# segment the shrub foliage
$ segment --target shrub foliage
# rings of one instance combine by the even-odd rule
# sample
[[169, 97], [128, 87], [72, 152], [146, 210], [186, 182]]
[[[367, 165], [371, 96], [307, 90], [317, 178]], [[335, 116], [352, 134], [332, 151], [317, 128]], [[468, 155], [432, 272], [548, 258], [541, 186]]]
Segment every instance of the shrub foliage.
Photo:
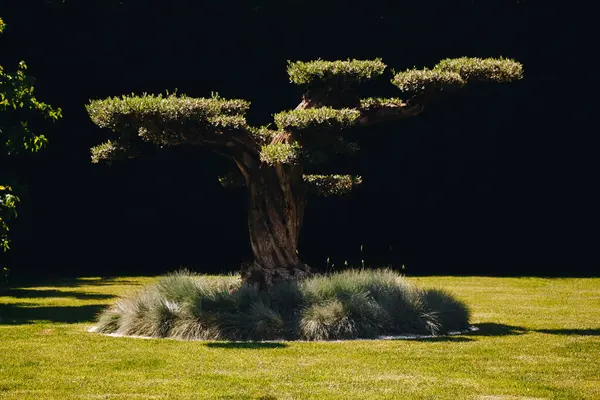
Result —
[[465, 82], [489, 82], [502, 83], [515, 81], [523, 78], [523, 68], [521, 64], [511, 59], [503, 58], [483, 58], [461, 57], [462, 58], [448, 59], [443, 60], [436, 65], [434, 70], [438, 71], [453, 72], [458, 73]]
[[296, 142], [290, 144], [286, 143], [273, 143], [262, 146], [262, 149], [260, 155], [260, 160], [265, 163], [270, 165], [281, 164], [294, 164], [298, 162], [302, 154], [302, 147]]
[[[133, 141], [137, 138], [163, 147], [184, 144], [203, 144], [223, 154], [230, 154], [233, 147], [248, 152], [270, 166], [277, 164], [322, 164], [332, 154], [355, 154], [358, 146], [334, 138], [346, 128], [368, 125], [376, 122], [416, 115], [423, 109], [412, 107], [420, 101], [426, 102], [429, 97], [420, 95], [461, 87], [470, 82], [508, 82], [522, 78], [523, 66], [514, 60], [503, 58], [462, 58], [441, 60], [433, 69], [411, 69], [394, 75], [392, 81], [406, 96], [401, 98], [359, 98], [358, 88], [352, 84], [370, 80], [381, 76], [387, 67], [380, 59], [368, 60], [308, 61], [288, 62], [287, 69], [291, 82], [305, 86], [304, 100], [308, 108], [284, 111], [274, 114], [275, 129], [249, 126], [245, 118], [251, 102], [240, 99], [225, 99], [214, 93], [211, 98], [194, 98], [178, 94], [154, 95], [150, 94], [122, 96], [90, 101], [87, 110], [93, 122], [103, 128], [111, 129], [120, 135], [117, 141], [109, 141], [92, 149], [92, 162], [130, 157], [138, 153], [129, 150], [138, 146]], [[345, 104], [347, 108], [332, 108], [328, 104]], [[287, 143], [283, 143], [278, 137], [294, 137]]]
[[368, 110], [377, 109], [385, 107], [401, 107], [406, 104], [402, 99], [398, 98], [365, 98], [360, 100], [360, 108], [364, 110]]
[[113, 161], [126, 158], [131, 154], [129, 147], [120, 143], [116, 141], [110, 140], [106, 142], [98, 145], [91, 148], [91, 155], [92, 163], [98, 163], [103, 160]]
[[314, 108], [286, 111], [275, 114], [274, 118], [277, 125], [280, 129], [285, 129], [294, 128], [298, 130], [333, 128], [343, 128], [352, 126], [360, 116], [359, 110], [345, 108], [341, 109], [336, 109], [328, 107]]
[[469, 323], [469, 310], [463, 303], [444, 291], [419, 289], [410, 284], [399, 274], [390, 270], [349, 270], [325, 276], [315, 276], [300, 282], [286, 281], [275, 285], [268, 293], [259, 291], [256, 287], [242, 283], [238, 276], [217, 277], [199, 276], [184, 271], [165, 276], [156, 283], [129, 297], [122, 298], [98, 317], [97, 332], [147, 336], [160, 338], [169, 337], [184, 339], [217, 340], [322, 340], [376, 338], [383, 335], [426, 334], [436, 335], [467, 328]]
[[454, 72], [442, 70], [416, 69], [410, 69], [396, 74], [392, 82], [395, 85], [402, 91], [411, 94], [419, 94], [428, 91], [440, 91], [453, 88], [462, 87], [465, 83], [460, 74]]
[[157, 119], [164, 122], [175, 121], [185, 121], [190, 120], [205, 121], [212, 117], [223, 115], [244, 115], [250, 105], [248, 101], [236, 99], [232, 100], [223, 99], [217, 95], [210, 98], [192, 98], [185, 95], [178, 96], [173, 93], [168, 96], [145, 94], [141, 96], [135, 95], [109, 98], [101, 100], [93, 100], [86, 106], [88, 113], [95, 124], [101, 127], [119, 131], [129, 122], [136, 120]]
[[349, 193], [353, 187], [362, 183], [362, 178], [359, 176], [345, 175], [334, 174], [330, 175], [322, 175], [315, 174], [311, 175], [303, 175], [304, 181], [319, 195], [326, 197], [336, 195], [340, 195]]
[[360, 82], [369, 80], [378, 76], [382, 75], [386, 67], [380, 58], [373, 60], [347, 60], [329, 61], [319, 60], [307, 62], [298, 61], [294, 62], [288, 61], [288, 66], [287, 71], [292, 83], [304, 85], [334, 79], [338, 79], [350, 82]]
[[[138, 136], [142, 139], [160, 146], [170, 146], [185, 143], [185, 134], [200, 135], [228, 132], [245, 131], [249, 129], [244, 116], [249, 107], [249, 102], [237, 99], [224, 99], [216, 95], [210, 98], [193, 98], [183, 95], [179, 96], [171, 94], [164, 97], [160, 95], [126, 96], [109, 98], [102, 100], [92, 100], [86, 107], [92, 121], [100, 127], [107, 128], [122, 134], [122, 140], [130, 140], [133, 131], [137, 131]], [[92, 159], [97, 158], [92, 149]]]

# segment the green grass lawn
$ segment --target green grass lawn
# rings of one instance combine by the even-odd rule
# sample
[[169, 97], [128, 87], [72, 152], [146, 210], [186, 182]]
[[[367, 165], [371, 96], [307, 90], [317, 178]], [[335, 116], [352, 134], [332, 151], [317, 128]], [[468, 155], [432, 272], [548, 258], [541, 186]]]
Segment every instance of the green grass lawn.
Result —
[[0, 399], [297, 399], [311, 398], [362, 399], [477, 399], [483, 400], [600, 399], [600, 279], [483, 278], [479, 277], [442, 277], [410, 278], [418, 286], [447, 288], [473, 308], [473, 322], [481, 331], [458, 336], [418, 340], [272, 343], [190, 342], [154, 339], [115, 338], [87, 332], [96, 313], [120, 295], [152, 282], [153, 278], [89, 279], [15, 288], [0, 293]]

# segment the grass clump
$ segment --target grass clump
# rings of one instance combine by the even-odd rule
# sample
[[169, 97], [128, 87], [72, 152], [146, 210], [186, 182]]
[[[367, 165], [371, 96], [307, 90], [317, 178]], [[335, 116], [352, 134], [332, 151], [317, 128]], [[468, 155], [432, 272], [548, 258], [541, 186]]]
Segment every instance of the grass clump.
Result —
[[268, 293], [259, 291], [255, 286], [245, 284], [237, 277], [211, 277], [195, 275], [185, 271], [165, 276], [156, 283], [129, 297], [118, 300], [114, 306], [106, 310], [98, 317], [97, 332], [147, 336], [160, 338], [169, 337], [184, 339], [221, 340], [327, 340], [371, 338], [387, 335], [418, 334], [442, 334], [451, 331], [464, 329], [468, 326], [470, 316], [468, 307], [448, 293], [440, 290], [422, 290], [410, 284], [398, 273], [390, 270], [377, 270], [365, 271], [350, 270], [329, 275], [315, 276], [300, 282], [282, 282], [274, 286]]
[[449, 292], [439, 289], [431, 289], [424, 292], [424, 303], [431, 313], [434, 315], [440, 326], [442, 326], [448, 331], [460, 331], [468, 328], [468, 321], [470, 317], [470, 312], [464, 303], [456, 300]]

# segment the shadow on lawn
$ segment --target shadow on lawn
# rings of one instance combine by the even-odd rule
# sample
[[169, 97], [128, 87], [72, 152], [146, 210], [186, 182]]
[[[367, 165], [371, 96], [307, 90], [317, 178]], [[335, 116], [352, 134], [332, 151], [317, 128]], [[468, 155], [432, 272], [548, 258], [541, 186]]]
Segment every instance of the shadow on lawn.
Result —
[[86, 277], [78, 278], [67, 278], [29, 282], [26, 281], [18, 283], [20, 287], [28, 288], [43, 287], [75, 288], [85, 286], [96, 286], [119, 285], [139, 285], [139, 282], [129, 279], [125, 279], [119, 280], [119, 277], [98, 277], [90, 278]]
[[437, 337], [432, 337], [422, 338], [410, 339], [412, 340], [420, 342], [469, 342], [474, 341], [474, 339], [462, 336], [441, 336]]
[[469, 332], [464, 335], [466, 336], [498, 336], [519, 335], [527, 333], [528, 331], [526, 328], [496, 323], [482, 323], [473, 325], [480, 329], [477, 331]]
[[481, 323], [473, 325], [478, 328], [478, 330], [465, 333], [455, 336], [444, 336], [413, 339], [420, 342], [467, 342], [474, 341], [475, 337], [488, 336], [497, 336], [520, 335], [528, 332], [528, 330], [522, 327], [495, 323]]
[[210, 343], [205, 343], [206, 347], [212, 348], [235, 349], [249, 349], [253, 350], [260, 349], [269, 349], [284, 348], [288, 345], [284, 343], [274, 342], [212, 342]]
[[39, 321], [47, 321], [57, 323], [76, 323], [89, 321], [93, 321], [95, 317], [106, 305], [61, 306], [30, 306], [29, 303], [20, 303], [18, 304], [0, 304], [0, 325], [15, 325], [30, 324]]
[[570, 335], [591, 336], [600, 336], [600, 329], [539, 329], [535, 332], [550, 334], [563, 335]]
[[37, 290], [28, 288], [24, 289], [19, 288], [17, 289], [12, 289], [0, 290], [0, 296], [5, 296], [17, 298], [34, 298], [65, 297], [74, 298], [82, 300], [104, 300], [112, 298], [116, 296], [110, 294], [88, 293], [68, 291], [63, 291], [52, 289], [45, 289]]

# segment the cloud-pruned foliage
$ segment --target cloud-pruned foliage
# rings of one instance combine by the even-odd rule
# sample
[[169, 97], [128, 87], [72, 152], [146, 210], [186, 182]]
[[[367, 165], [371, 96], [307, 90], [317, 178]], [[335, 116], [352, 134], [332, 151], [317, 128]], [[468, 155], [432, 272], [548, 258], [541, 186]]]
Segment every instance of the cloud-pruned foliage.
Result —
[[363, 182], [360, 176], [332, 174], [328, 175], [312, 174], [303, 174], [303, 179], [316, 194], [326, 197], [347, 194], [356, 186]]
[[93, 122], [100, 127], [119, 131], [133, 123], [151, 121], [159, 125], [175, 122], [183, 124], [192, 121], [208, 124], [217, 124], [222, 123], [221, 119], [214, 120], [213, 118], [231, 116], [243, 116], [249, 108], [250, 102], [239, 99], [228, 100], [217, 96], [210, 98], [192, 98], [185, 95], [178, 96], [174, 94], [163, 96], [162, 94], [156, 95], [146, 94], [141, 96], [131, 95], [132, 96], [113, 97], [100, 100], [93, 100], [85, 107]]
[[459, 74], [465, 82], [490, 82], [499, 83], [512, 82], [523, 78], [523, 69], [522, 64], [511, 59], [505, 58], [488, 58], [463, 57], [459, 58], [441, 60], [433, 69], [437, 71], [454, 72]]
[[420, 94], [429, 91], [439, 91], [462, 87], [465, 83], [461, 76], [455, 72], [439, 70], [421, 69], [410, 69], [396, 74], [391, 82], [398, 87], [403, 92], [410, 94]]
[[322, 107], [318, 108], [312, 108], [286, 111], [275, 114], [274, 118], [277, 126], [281, 129], [289, 129], [291, 128], [299, 130], [318, 129], [345, 128], [353, 126], [360, 116], [360, 111], [348, 108], [336, 109], [328, 107]]
[[373, 60], [347, 60], [329, 61], [319, 60], [306, 62], [298, 61], [294, 62], [288, 61], [287, 71], [292, 83], [303, 85], [311, 84], [317, 82], [327, 81], [333, 79], [337, 79], [349, 82], [360, 82], [367, 81], [378, 76], [382, 75], [386, 67], [380, 58]]

